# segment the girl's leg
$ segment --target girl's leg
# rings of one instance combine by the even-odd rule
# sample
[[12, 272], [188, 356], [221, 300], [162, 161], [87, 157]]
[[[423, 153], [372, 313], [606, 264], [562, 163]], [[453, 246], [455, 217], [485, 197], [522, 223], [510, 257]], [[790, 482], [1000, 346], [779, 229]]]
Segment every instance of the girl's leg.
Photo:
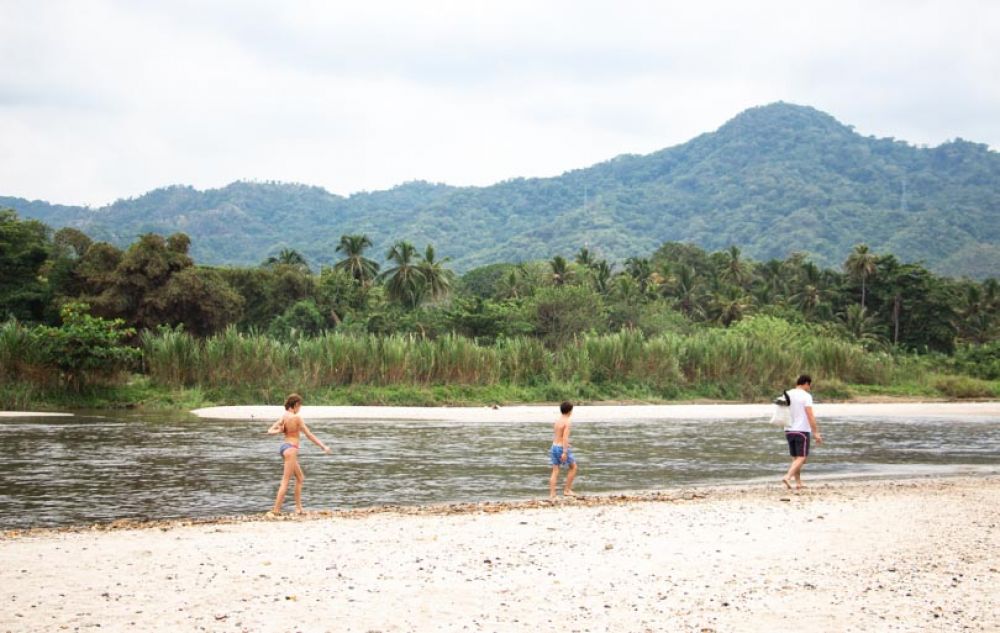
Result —
[[293, 475], [296, 462], [294, 459], [296, 453], [295, 449], [290, 449], [285, 451], [284, 460], [283, 474], [274, 506], [272, 510], [273, 514], [280, 514], [291, 476]]
[[300, 514], [303, 512], [302, 501], [302, 490], [305, 477], [300, 465], [298, 464], [297, 459], [294, 459], [295, 465], [294, 469], [296, 480], [295, 497], [296, 513]]

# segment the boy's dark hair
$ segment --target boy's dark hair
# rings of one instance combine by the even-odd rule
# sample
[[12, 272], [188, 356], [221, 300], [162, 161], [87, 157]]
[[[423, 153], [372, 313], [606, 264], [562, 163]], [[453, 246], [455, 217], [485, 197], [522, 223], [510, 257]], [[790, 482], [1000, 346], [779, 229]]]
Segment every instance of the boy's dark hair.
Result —
[[797, 378], [796, 387], [804, 384], [810, 384], [811, 386], [812, 381], [811, 377], [807, 374], [802, 374]]
[[570, 413], [573, 409], [574, 405], [568, 401], [564, 401], [560, 406], [560, 411], [563, 415]]
[[303, 399], [299, 394], [293, 393], [288, 396], [285, 401], [284, 406], [285, 410], [289, 410], [293, 409], [296, 405], [302, 403]]

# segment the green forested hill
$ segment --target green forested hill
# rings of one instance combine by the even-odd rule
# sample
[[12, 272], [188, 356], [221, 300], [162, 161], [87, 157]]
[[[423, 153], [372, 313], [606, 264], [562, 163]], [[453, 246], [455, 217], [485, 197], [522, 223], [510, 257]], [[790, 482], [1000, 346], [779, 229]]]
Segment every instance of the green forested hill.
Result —
[[933, 148], [918, 148], [901, 141], [861, 136], [829, 115], [808, 107], [779, 103], [744, 111], [716, 131], [646, 156], [627, 155], [552, 178], [510, 180], [486, 187], [453, 187], [414, 181], [386, 191], [358, 193], [345, 198], [316, 187], [294, 184], [237, 182], [220, 189], [202, 191], [175, 185], [95, 210], [0, 197], [0, 207], [12, 207], [25, 217], [39, 218], [54, 227], [76, 226], [94, 237], [126, 245], [143, 232], [187, 232], [193, 239], [192, 255], [201, 263], [255, 264], [285, 247], [301, 251], [313, 266], [338, 260], [334, 247], [343, 233], [367, 233], [381, 252], [396, 239], [405, 238], [421, 247], [429, 241], [460, 270], [496, 261], [517, 261], [571, 254], [585, 245], [599, 257], [617, 260], [650, 253], [664, 241], [687, 241], [712, 250], [738, 244], [747, 256], [760, 260], [805, 250], [820, 265], [840, 265], [854, 244], [865, 242], [876, 252], [892, 252], [904, 261], [921, 261], [940, 273], [980, 277], [1000, 275], [1000, 155], [983, 145], [958, 140]]

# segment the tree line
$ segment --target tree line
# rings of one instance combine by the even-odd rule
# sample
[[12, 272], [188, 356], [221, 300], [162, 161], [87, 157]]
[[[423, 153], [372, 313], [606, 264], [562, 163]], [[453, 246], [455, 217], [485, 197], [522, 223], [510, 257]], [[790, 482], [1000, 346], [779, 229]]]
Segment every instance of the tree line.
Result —
[[728, 328], [750, 316], [760, 315], [812, 326], [869, 350], [951, 354], [972, 360], [982, 378], [1000, 378], [1000, 288], [995, 278], [981, 282], [937, 276], [918, 263], [902, 263], [894, 255], [873, 253], [865, 244], [857, 245], [840, 269], [820, 268], [802, 253], [758, 263], [745, 257], [737, 246], [711, 253], [691, 244], [666, 242], [648, 257], [634, 256], [619, 264], [598, 256], [599, 246], [581, 248], [568, 258], [558, 254], [550, 260], [493, 264], [456, 276], [431, 244], [421, 250], [406, 240], [397, 241], [385, 253], [373, 253], [372, 241], [365, 234], [345, 234], [333, 248], [337, 263], [314, 271], [301, 253], [288, 248], [252, 267], [199, 267], [189, 255], [190, 239], [180, 232], [167, 237], [146, 233], [125, 249], [93, 240], [74, 227], [53, 231], [38, 221], [20, 219], [11, 209], [0, 211], [0, 319], [59, 326], [68, 305], [76, 315], [84, 304], [92, 317], [116, 320], [134, 341], [143, 332], [178, 328], [202, 338], [231, 327], [287, 341], [333, 331], [345, 334], [381, 335], [412, 334], [430, 339], [455, 333], [488, 345], [502, 338], [528, 336], [555, 350], [583, 335], [638, 331], [651, 338], [664, 333], [689, 334], [704, 328]]

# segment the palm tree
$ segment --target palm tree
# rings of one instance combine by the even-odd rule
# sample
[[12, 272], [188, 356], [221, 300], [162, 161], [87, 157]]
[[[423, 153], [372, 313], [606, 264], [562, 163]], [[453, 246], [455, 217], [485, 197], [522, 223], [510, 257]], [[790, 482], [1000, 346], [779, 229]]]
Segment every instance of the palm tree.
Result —
[[844, 263], [844, 269], [853, 278], [860, 279], [862, 291], [861, 294], [861, 307], [865, 309], [866, 297], [866, 282], [868, 278], [874, 275], [877, 269], [877, 256], [869, 251], [869, 247], [865, 244], [858, 244]]
[[725, 253], [725, 261], [722, 269], [720, 273], [721, 278], [739, 287], [744, 288], [751, 278], [747, 263], [741, 259], [741, 252], [739, 248], [735, 246], [731, 246]]
[[269, 267], [274, 267], [280, 265], [290, 266], [301, 269], [304, 272], [309, 273], [310, 269], [306, 261], [300, 253], [293, 249], [283, 248], [277, 255], [268, 257], [264, 262], [264, 266]]
[[756, 302], [759, 306], [772, 305], [782, 305], [787, 303], [788, 289], [788, 283], [785, 273], [784, 264], [780, 260], [772, 259], [756, 267], [750, 291]]
[[726, 327], [739, 320], [753, 308], [753, 300], [740, 289], [734, 286], [727, 286], [711, 298], [710, 309], [716, 321]]
[[592, 254], [587, 247], [582, 247], [575, 257], [575, 263], [588, 268], [592, 268], [596, 263]]
[[427, 245], [424, 256], [418, 267], [424, 278], [424, 293], [434, 300], [446, 296], [450, 290], [452, 279], [454, 275], [451, 270], [444, 268], [444, 264], [448, 262], [451, 258], [446, 258], [442, 260], [436, 260], [433, 245]]
[[692, 266], [682, 265], [677, 269], [675, 274], [670, 277], [671, 281], [663, 294], [674, 299], [679, 310], [687, 316], [692, 318], [701, 316], [705, 313], [700, 303], [704, 296], [700, 280]]
[[627, 274], [638, 282], [642, 292], [645, 293], [662, 281], [662, 277], [658, 276], [654, 274], [650, 260], [646, 258], [633, 257], [626, 259], [625, 266]]
[[552, 280], [555, 285], [559, 286], [563, 285], [568, 281], [571, 274], [568, 263], [562, 256], [556, 256], [549, 262], [552, 272]]
[[799, 290], [790, 298], [798, 306], [808, 320], [813, 317], [820, 307], [825, 305], [829, 293], [824, 286], [821, 270], [813, 263], [806, 260], [800, 270], [800, 278], [795, 282]]
[[868, 349], [874, 349], [884, 348], [887, 343], [884, 337], [884, 327], [880, 325], [875, 315], [869, 314], [866, 308], [851, 304], [847, 307], [845, 311], [838, 316], [838, 320], [843, 330], [855, 341], [861, 344]]
[[507, 275], [499, 280], [497, 287], [496, 297], [500, 299], [518, 299], [520, 296], [520, 282], [517, 269], [512, 268]]
[[592, 265], [591, 274], [595, 290], [602, 295], [607, 295], [610, 289], [610, 284], [613, 274], [612, 266], [605, 260], [601, 260]]
[[987, 285], [989, 280], [981, 286], [970, 282], [959, 302], [955, 313], [954, 326], [964, 340], [977, 344], [982, 344], [994, 339], [1000, 329], [996, 316], [994, 289]]
[[361, 286], [366, 287], [372, 284], [378, 273], [379, 264], [372, 260], [364, 257], [364, 251], [373, 245], [369, 237], [363, 234], [347, 235], [341, 235], [336, 251], [344, 253], [344, 259], [335, 264], [334, 268], [347, 271]]
[[397, 241], [387, 253], [387, 259], [396, 265], [386, 270], [379, 276], [386, 281], [386, 290], [389, 297], [394, 300], [411, 309], [419, 305], [423, 297], [424, 283], [424, 274], [420, 269], [417, 260], [417, 249], [407, 241]]

